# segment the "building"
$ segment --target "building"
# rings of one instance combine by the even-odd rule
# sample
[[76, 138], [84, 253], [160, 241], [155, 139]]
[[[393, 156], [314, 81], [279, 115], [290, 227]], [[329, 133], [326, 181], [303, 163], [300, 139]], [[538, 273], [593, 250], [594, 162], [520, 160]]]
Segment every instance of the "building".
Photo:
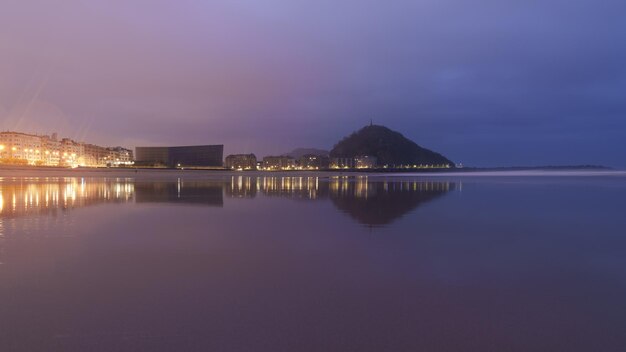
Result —
[[[169, 147], [135, 147], [135, 164], [138, 166], [165, 167], [170, 166]], [[171, 167], [175, 167], [175, 164], [172, 164]]]
[[255, 154], [235, 154], [233, 155], [228, 155], [225, 160], [224, 167], [228, 169], [241, 170], [257, 170], [257, 160]]
[[44, 165], [49, 166], [59, 166], [61, 159], [61, 150], [62, 152], [61, 142], [59, 141], [56, 133], [53, 133], [52, 136], [43, 136], [41, 137], [44, 153], [42, 156], [44, 159]]
[[108, 148], [95, 145], [91, 144], [83, 144], [83, 156], [85, 165], [100, 167], [104, 167], [108, 165], [107, 164], [110, 152]]
[[221, 168], [223, 164], [223, 145], [202, 145], [200, 146], [186, 146], [164, 147], [137, 147], [135, 155], [136, 159], [134, 164], [141, 166], [179, 167], [217, 168]]
[[134, 155], [132, 150], [128, 149], [118, 146], [119, 147], [108, 148], [107, 164], [107, 166], [116, 166], [116, 167], [134, 165]]
[[368, 168], [376, 168], [377, 166], [377, 157], [373, 156], [363, 155], [365, 156], [358, 156], [354, 158], [354, 162], [355, 166], [357, 169]]
[[295, 159], [289, 156], [267, 156], [263, 158], [263, 170], [292, 170], [296, 168]]
[[299, 160], [299, 166], [303, 169], [308, 170], [327, 169], [329, 166], [330, 160], [327, 156], [310, 154], [307, 154], [302, 156]]
[[350, 158], [340, 157], [338, 158], [332, 158], [330, 162], [330, 168], [337, 169], [345, 169], [354, 168], [355, 166], [355, 162], [354, 158]]
[[42, 140], [40, 136], [27, 134], [18, 132], [0, 132], [0, 157], [5, 163], [35, 165], [43, 165], [43, 160], [42, 155], [45, 155], [42, 145]]
[[91, 167], [116, 166], [131, 164], [133, 156], [132, 151], [120, 147], [108, 148], [64, 138], [59, 141], [56, 132], [50, 136], [29, 134], [18, 132], [0, 132], [0, 163], [46, 166], [68, 166], [72, 167], [83, 166]]
[[84, 152], [84, 145], [73, 140], [68, 138], [63, 138], [61, 141], [61, 157], [59, 165], [62, 166], [68, 166], [72, 167], [83, 166], [89, 166], [85, 163]]

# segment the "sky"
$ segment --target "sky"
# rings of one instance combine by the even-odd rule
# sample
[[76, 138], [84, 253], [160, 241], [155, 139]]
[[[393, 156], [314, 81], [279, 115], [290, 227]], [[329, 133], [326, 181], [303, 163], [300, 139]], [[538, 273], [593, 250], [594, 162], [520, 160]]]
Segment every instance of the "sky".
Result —
[[621, 168], [626, 167], [626, 0], [413, 0], [316, 0], [240, 0], [218, 1], [194, 0], [56, 0], [0, 0], [0, 130], [59, 135], [103, 145], [141, 146], [158, 145], [225, 144], [225, 153], [253, 152], [259, 156], [287, 152], [298, 147], [331, 148], [338, 140], [372, 121], [399, 131], [422, 146], [440, 152], [455, 162], [476, 166], [601, 164]]

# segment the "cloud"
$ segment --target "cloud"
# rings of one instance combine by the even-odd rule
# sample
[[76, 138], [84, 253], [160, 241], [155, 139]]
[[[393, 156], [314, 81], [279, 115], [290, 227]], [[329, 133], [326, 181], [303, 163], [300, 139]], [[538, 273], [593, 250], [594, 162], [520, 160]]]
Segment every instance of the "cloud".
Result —
[[[278, 153], [300, 146], [329, 147], [341, 137], [373, 119], [401, 131], [423, 145], [447, 153], [452, 159], [463, 158], [466, 164], [588, 162], [592, 155], [603, 155], [603, 162], [621, 166], [626, 148], [626, 101], [622, 92], [626, 91], [626, 4], [622, 1], [455, 1], [277, 1], [110, 1], [106, 2], [7, 0], [0, 15], [0, 105], [5, 107], [0, 128], [50, 129], [60, 126], [66, 133], [109, 145], [138, 141], [151, 144], [226, 143], [226, 152]], [[560, 141], [573, 147], [569, 150], [590, 150], [590, 157], [553, 146]], [[527, 155], [517, 152], [530, 142], [537, 151]], [[38, 106], [37, 113], [16, 114], [30, 104]], [[541, 148], [559, 150], [542, 158]], [[490, 148], [499, 149], [497, 154], [484, 152]]]

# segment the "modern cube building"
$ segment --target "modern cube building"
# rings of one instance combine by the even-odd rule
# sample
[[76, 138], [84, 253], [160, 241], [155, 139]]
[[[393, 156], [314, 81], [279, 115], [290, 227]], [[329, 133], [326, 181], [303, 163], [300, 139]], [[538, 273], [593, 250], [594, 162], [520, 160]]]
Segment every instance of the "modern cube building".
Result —
[[149, 166], [178, 167], [199, 167], [203, 168], [218, 167], [222, 168], [223, 162], [223, 145], [203, 145], [199, 146], [185, 146], [163, 147], [136, 147], [135, 162], [136, 166]]

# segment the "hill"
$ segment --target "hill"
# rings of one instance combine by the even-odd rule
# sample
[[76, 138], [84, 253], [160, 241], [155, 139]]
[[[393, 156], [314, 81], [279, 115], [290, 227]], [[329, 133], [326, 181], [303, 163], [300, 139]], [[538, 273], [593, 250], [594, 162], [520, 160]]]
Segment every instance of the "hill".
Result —
[[405, 137], [400, 133], [383, 126], [377, 125], [370, 125], [365, 127], [345, 138], [336, 144], [330, 153], [330, 157], [348, 157], [352, 158], [357, 156], [364, 155], [376, 156], [378, 160], [378, 165], [388, 165], [391, 167], [398, 167], [402, 165], [418, 165], [422, 164], [437, 165], [448, 165], [454, 168], [454, 163], [442, 155], [420, 146]]
[[326, 156], [330, 153], [326, 150], [319, 149], [313, 148], [297, 148], [292, 151], [284, 155], [290, 156], [296, 159], [298, 159], [303, 156], [306, 155], [313, 155]]

